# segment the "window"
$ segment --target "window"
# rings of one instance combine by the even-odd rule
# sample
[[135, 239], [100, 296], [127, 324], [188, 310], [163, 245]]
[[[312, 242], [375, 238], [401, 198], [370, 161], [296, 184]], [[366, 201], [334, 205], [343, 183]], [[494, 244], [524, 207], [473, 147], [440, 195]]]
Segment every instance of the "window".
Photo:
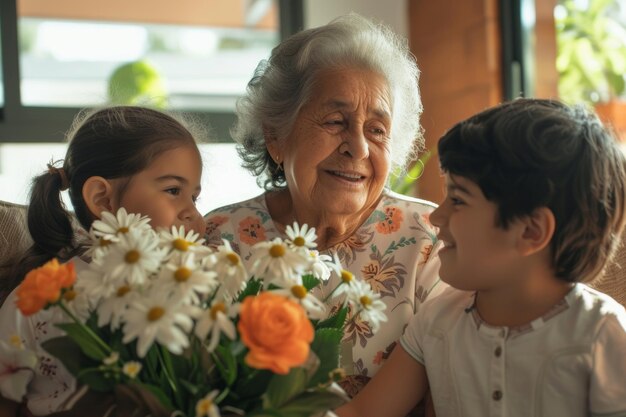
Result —
[[101, 105], [106, 103], [147, 104], [162, 108], [193, 113], [207, 122], [221, 141], [229, 141], [228, 130], [234, 120], [233, 112], [236, 99], [244, 93], [246, 85], [259, 61], [268, 56], [281, 37], [302, 26], [302, 3], [284, 0], [188, 0], [174, 4], [167, 0], [113, 0], [95, 3], [78, 0], [59, 0], [52, 2], [33, 0], [3, 0], [0, 9], [2, 58], [5, 63], [0, 79], [2, 94], [3, 118], [0, 124], [0, 142], [28, 142], [59, 141], [79, 108]]

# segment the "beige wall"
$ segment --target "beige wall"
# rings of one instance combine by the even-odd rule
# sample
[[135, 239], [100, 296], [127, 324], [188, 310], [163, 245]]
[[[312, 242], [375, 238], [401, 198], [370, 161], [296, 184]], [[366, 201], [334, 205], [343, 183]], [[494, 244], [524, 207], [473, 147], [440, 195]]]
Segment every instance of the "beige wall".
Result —
[[[239, 27], [244, 26], [244, 12], [245, 0], [172, 0], [37, 0], [18, 0], [18, 14], [23, 16], [49, 18], [82, 19], [112, 21], [124, 21], [175, 24], [205, 25], [214, 26]], [[277, 15], [275, 7], [271, 7], [268, 12], [258, 23], [255, 27], [274, 28], [278, 25]]]

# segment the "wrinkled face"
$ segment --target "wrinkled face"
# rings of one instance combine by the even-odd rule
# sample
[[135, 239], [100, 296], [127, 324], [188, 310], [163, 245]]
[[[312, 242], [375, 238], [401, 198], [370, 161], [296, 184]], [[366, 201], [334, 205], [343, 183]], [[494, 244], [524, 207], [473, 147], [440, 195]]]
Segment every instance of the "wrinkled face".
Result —
[[193, 146], [184, 146], [165, 151], [160, 155], [144, 170], [133, 176], [123, 189], [121, 197], [114, 208], [124, 207], [129, 213], [139, 213], [151, 217], [151, 225], [156, 228], [160, 227], [169, 229], [173, 226], [184, 226], [186, 230], [194, 230], [199, 233], [204, 234], [205, 227], [202, 217], [196, 208], [195, 203], [200, 193], [201, 185], [202, 163], [197, 149]]
[[319, 72], [316, 85], [312, 89], [311, 99], [301, 109], [290, 132], [286, 137], [268, 141], [268, 148], [273, 155], [280, 154], [288, 186], [295, 209], [301, 212], [312, 211], [324, 215], [336, 215], [355, 214], [376, 204], [384, 187], [390, 167], [390, 141], [392, 113], [392, 97], [386, 81], [381, 75], [371, 71], [351, 69], [338, 69]]
[[430, 214], [430, 222], [440, 229], [439, 238], [446, 246], [438, 252], [441, 261], [440, 274], [441, 279], [454, 287], [465, 290], [488, 290], [507, 284], [504, 282], [513, 276], [523, 268], [523, 256], [520, 256], [517, 245], [521, 224], [520, 220], [513, 220], [507, 229], [496, 226], [497, 205], [486, 199], [480, 187], [474, 182], [464, 177], [445, 174], [446, 197], [439, 207]]

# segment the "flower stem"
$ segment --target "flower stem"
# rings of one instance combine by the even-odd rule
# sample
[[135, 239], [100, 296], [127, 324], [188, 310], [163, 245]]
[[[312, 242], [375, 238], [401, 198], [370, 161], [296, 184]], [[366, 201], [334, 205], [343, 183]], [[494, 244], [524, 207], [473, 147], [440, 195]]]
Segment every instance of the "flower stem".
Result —
[[59, 301], [58, 305], [75, 323], [80, 325], [89, 336], [104, 350], [105, 356], [111, 354], [112, 350], [91, 328], [80, 321], [74, 314], [65, 304], [63, 301]]

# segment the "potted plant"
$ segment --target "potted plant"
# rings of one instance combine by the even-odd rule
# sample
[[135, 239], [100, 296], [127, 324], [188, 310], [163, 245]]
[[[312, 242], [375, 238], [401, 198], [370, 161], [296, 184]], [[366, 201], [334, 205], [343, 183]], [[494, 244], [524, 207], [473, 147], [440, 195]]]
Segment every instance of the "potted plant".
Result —
[[624, 96], [626, 89], [626, 21], [620, 19], [619, 8], [625, 6], [616, 0], [590, 0], [586, 2], [578, 0], [560, 0], [555, 13], [558, 45], [557, 66], [559, 74], [559, 93], [562, 99], [572, 103], [585, 102], [594, 106], [597, 113], [605, 122], [612, 125], [620, 139], [626, 142], [626, 102]]

